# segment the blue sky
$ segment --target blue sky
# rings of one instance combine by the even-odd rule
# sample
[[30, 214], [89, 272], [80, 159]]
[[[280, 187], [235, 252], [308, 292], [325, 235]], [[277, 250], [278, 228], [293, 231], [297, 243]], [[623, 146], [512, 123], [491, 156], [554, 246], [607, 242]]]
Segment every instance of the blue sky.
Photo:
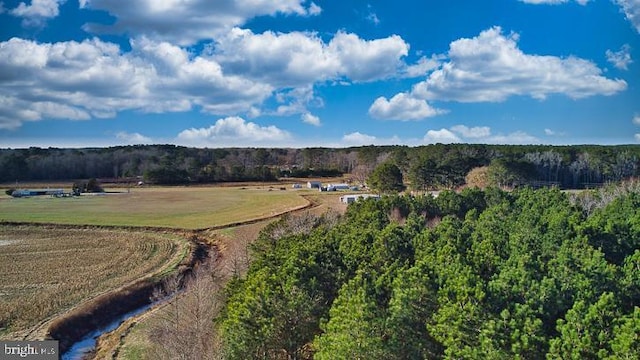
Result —
[[199, 147], [294, 147], [323, 146], [336, 147], [389, 144], [420, 145], [432, 143], [545, 144], [640, 144], [640, 0], [451, 0], [447, 1], [199, 0], [36, 0], [26, 1], [2, 0], [0, 14], [0, 147], [76, 147], [166, 143]]

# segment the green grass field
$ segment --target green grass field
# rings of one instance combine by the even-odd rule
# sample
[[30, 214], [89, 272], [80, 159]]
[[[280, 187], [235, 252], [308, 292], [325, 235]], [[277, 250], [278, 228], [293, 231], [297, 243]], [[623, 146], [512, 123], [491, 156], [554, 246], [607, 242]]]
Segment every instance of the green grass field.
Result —
[[263, 187], [247, 187], [135, 188], [128, 194], [124, 188], [123, 193], [65, 198], [53, 198], [48, 196], [25, 198], [12, 198], [8, 196], [0, 196], [0, 221], [67, 224], [88, 225], [147, 226], [192, 229], [206, 228], [276, 215], [285, 211], [306, 205], [307, 201], [301, 195], [307, 191], [285, 191]]

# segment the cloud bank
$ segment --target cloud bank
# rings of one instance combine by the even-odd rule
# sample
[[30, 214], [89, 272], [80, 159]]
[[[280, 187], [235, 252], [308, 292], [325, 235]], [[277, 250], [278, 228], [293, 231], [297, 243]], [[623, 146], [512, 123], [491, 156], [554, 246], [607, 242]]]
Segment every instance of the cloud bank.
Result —
[[26, 27], [38, 27], [43, 26], [46, 20], [57, 17], [59, 14], [59, 7], [67, 1], [65, 0], [32, 0], [30, 6], [24, 2], [21, 2], [17, 7], [9, 11], [11, 15], [22, 18], [22, 25]]
[[493, 134], [490, 128], [485, 126], [475, 127], [468, 127], [464, 125], [457, 125], [447, 129], [443, 128], [439, 130], [428, 130], [423, 139], [425, 143], [475, 143], [498, 144], [538, 144], [542, 142], [539, 139], [524, 132], [518, 131], [507, 134]]
[[415, 98], [406, 93], [399, 93], [388, 100], [384, 97], [380, 97], [376, 99], [369, 109], [369, 115], [376, 119], [395, 120], [407, 121], [412, 120], [418, 120], [437, 115], [445, 111], [431, 107], [425, 100]]
[[451, 43], [444, 62], [422, 81], [414, 85], [410, 91], [396, 94], [389, 100], [384, 97], [377, 98], [369, 109], [369, 113], [373, 118], [414, 120], [436, 115], [446, 112], [432, 107], [426, 102], [449, 101], [467, 103], [502, 102], [513, 96], [526, 96], [544, 101], [550, 95], [562, 95], [574, 99], [580, 99], [592, 96], [612, 95], [625, 90], [628, 84], [623, 80], [606, 78], [603, 71], [590, 61], [571, 56], [567, 58], [543, 55], [527, 54], [518, 48], [519, 35], [515, 33], [504, 35], [501, 27], [493, 27], [482, 32], [474, 38], [464, 38], [456, 40]]
[[193, 0], [189, 1], [125, 0], [80, 0], [80, 8], [106, 11], [117, 19], [114, 25], [106, 25], [90, 23], [84, 26], [85, 30], [92, 33], [124, 33], [135, 36], [142, 35], [158, 41], [166, 41], [181, 45], [190, 45], [200, 40], [213, 39], [234, 27], [243, 25], [250, 19], [260, 16], [292, 15], [303, 16], [314, 16], [320, 14], [322, 10], [317, 4], [303, 0], [245, 0], [221, 1]]
[[213, 125], [206, 128], [193, 128], [185, 130], [179, 133], [177, 137], [178, 142], [201, 146], [238, 146], [239, 142], [243, 144], [253, 144], [253, 146], [265, 146], [275, 144], [279, 144], [291, 138], [291, 134], [272, 125], [268, 126], [261, 126], [253, 122], [248, 122], [242, 118], [238, 117], [228, 117], [217, 120]]
[[634, 26], [638, 33], [640, 33], [640, 1], [636, 0], [612, 0], [619, 5], [627, 20]]
[[612, 95], [626, 89], [627, 85], [625, 81], [620, 79], [610, 79], [603, 76], [602, 71], [593, 62], [575, 57], [562, 58], [553, 56], [534, 55], [526, 54], [517, 47], [519, 35], [515, 33], [504, 35], [500, 27], [493, 27], [480, 33], [477, 37], [461, 39], [452, 42], [447, 55], [449, 59], [441, 68], [433, 72], [426, 80], [415, 85], [411, 93], [423, 99], [468, 102], [501, 102], [512, 96], [528, 96], [542, 100], [550, 95], [559, 94], [578, 99], [596, 95]]
[[[296, 32], [285, 34], [271, 33], [255, 34], [247, 30], [236, 29], [219, 40], [214, 51], [208, 49], [195, 53], [177, 45], [144, 37], [131, 39], [131, 51], [125, 52], [117, 45], [96, 38], [79, 42], [40, 43], [33, 41], [15, 38], [0, 43], [0, 98], [4, 106], [0, 110], [0, 129], [18, 128], [24, 121], [37, 121], [45, 118], [78, 119], [113, 117], [120, 111], [133, 110], [149, 113], [182, 112], [197, 109], [207, 113], [222, 115], [256, 114], [268, 98], [276, 97], [284, 102], [273, 113], [281, 115], [306, 114], [309, 102], [321, 106], [322, 102], [313, 95], [313, 85], [329, 81], [343, 80], [359, 82], [374, 81], [393, 76], [404, 64], [402, 57], [408, 52], [408, 45], [398, 36], [372, 40], [364, 40], [353, 34], [338, 32], [327, 44], [313, 34]], [[56, 103], [57, 111], [47, 111]]]

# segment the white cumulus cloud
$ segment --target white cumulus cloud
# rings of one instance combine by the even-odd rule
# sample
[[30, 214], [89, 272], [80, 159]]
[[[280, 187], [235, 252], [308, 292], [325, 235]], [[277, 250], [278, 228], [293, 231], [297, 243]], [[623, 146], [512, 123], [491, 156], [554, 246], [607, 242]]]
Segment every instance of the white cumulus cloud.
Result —
[[390, 137], [378, 137], [357, 131], [355, 132], [344, 135], [339, 143], [330, 143], [324, 144], [321, 146], [330, 147], [348, 147], [355, 146], [378, 145], [410, 144], [417, 145], [421, 143], [412, 139], [400, 139], [398, 136], [394, 135]]
[[635, 114], [637, 115], [634, 115], [634, 117], [632, 121], [635, 125], [640, 125], [640, 116], [639, 114]]
[[434, 55], [430, 58], [422, 57], [414, 64], [406, 67], [404, 71], [404, 75], [409, 78], [414, 77], [423, 76], [427, 74], [433, 70], [437, 69], [440, 65], [442, 58]]
[[311, 2], [307, 11], [309, 15], [315, 16], [321, 14], [322, 10], [322, 8], [313, 2]]
[[285, 87], [293, 87], [302, 86], [315, 81], [321, 81], [335, 77], [340, 63], [338, 58], [330, 55], [326, 50], [326, 46], [320, 38], [313, 34], [300, 32], [293, 32], [284, 34], [267, 31], [261, 34], [254, 34], [251, 30], [236, 28], [216, 40], [215, 51], [215, 58], [222, 64], [228, 72]]
[[478, 37], [460, 39], [451, 43], [448, 55], [449, 61], [443, 64], [441, 68], [433, 72], [426, 80], [415, 85], [412, 91], [413, 96], [429, 100], [441, 100], [465, 102], [501, 102], [512, 96], [524, 95], [539, 99], [544, 99], [551, 94], [562, 94], [576, 99], [597, 95], [611, 95], [626, 89], [628, 84], [623, 80], [605, 78], [601, 71], [593, 62], [575, 57], [562, 58], [553, 56], [531, 55], [523, 53], [517, 46], [519, 36], [514, 33], [503, 35], [501, 27], [494, 27], [480, 33]]
[[376, 119], [395, 120], [407, 121], [414, 120], [420, 120], [429, 117], [435, 116], [444, 112], [443, 110], [436, 109], [430, 106], [425, 100], [417, 99], [406, 93], [398, 93], [389, 100], [383, 96], [376, 99], [369, 109], [369, 115]]
[[630, 52], [631, 48], [628, 44], [624, 44], [620, 50], [615, 52], [611, 50], [606, 50], [606, 56], [607, 60], [617, 68], [623, 70], [628, 70], [628, 66], [633, 62]]
[[261, 126], [253, 122], [248, 122], [239, 117], [228, 117], [217, 120], [212, 126], [205, 128], [193, 128], [184, 130], [178, 134], [177, 140], [182, 143], [194, 145], [223, 146], [255, 146], [277, 144], [287, 140], [291, 138], [291, 134], [273, 125], [267, 126]]
[[456, 125], [451, 128], [451, 130], [457, 133], [466, 138], [476, 139], [477, 138], [485, 138], [491, 136], [491, 131], [489, 127], [485, 126], [477, 127], [468, 127], [464, 125]]
[[564, 136], [565, 134], [564, 132], [560, 132], [547, 128], [545, 128], [544, 131], [545, 135], [550, 136]]
[[288, 116], [298, 114], [304, 114], [309, 112], [307, 108], [312, 107], [321, 108], [324, 104], [323, 100], [315, 95], [312, 84], [306, 86], [289, 89], [282, 89], [277, 91], [274, 96], [275, 100], [279, 104], [275, 110], [276, 111], [266, 111], [263, 113], [278, 116]]
[[10, 14], [14, 16], [23, 18], [23, 26], [41, 26], [47, 19], [56, 18], [59, 14], [59, 7], [67, 1], [65, 0], [32, 0], [30, 5], [22, 1], [15, 9], [10, 10]]
[[0, 43], [0, 103], [5, 104], [0, 109], [0, 128], [17, 128], [25, 121], [35, 121], [46, 118], [81, 120], [93, 117], [114, 117], [119, 111], [130, 110], [159, 113], [165, 112], [188, 111], [198, 107], [203, 111], [215, 114], [227, 114], [248, 111], [256, 104], [260, 104], [273, 93], [274, 88], [268, 84], [255, 82], [239, 76], [224, 74], [220, 65], [214, 59], [194, 55], [179, 47], [166, 43], [159, 43], [143, 38], [131, 42], [132, 51], [124, 54], [118, 45], [94, 39], [77, 42], [41, 43], [14, 38]]
[[408, 54], [409, 46], [399, 35], [393, 35], [386, 38], [370, 40], [364, 40], [353, 34], [342, 32], [338, 32], [328, 45], [328, 50], [330, 54], [336, 54], [340, 61], [340, 68], [339, 73], [356, 82], [361, 82], [383, 79], [395, 76], [398, 70], [404, 63], [400, 59]]
[[499, 134], [493, 135], [486, 139], [486, 143], [491, 144], [505, 144], [522, 145], [539, 144], [542, 142], [534, 136], [530, 135], [523, 131], [516, 131], [511, 133], [505, 134]]
[[45, 100], [34, 100], [30, 101], [8, 96], [0, 96], [0, 129], [15, 129], [20, 127], [23, 122], [37, 121], [45, 119], [87, 120], [91, 118], [90, 114], [86, 111], [78, 107], [67, 105]]
[[407, 55], [409, 46], [403, 39], [396, 35], [385, 38], [370, 40], [363, 40], [356, 35], [340, 31], [326, 44], [317, 34], [301, 32], [277, 33], [270, 31], [255, 35], [251, 30], [236, 28], [217, 39], [213, 56], [231, 73], [238, 74], [279, 86], [293, 87], [306, 85], [312, 82], [346, 79], [357, 82], [365, 82], [378, 80], [395, 76], [404, 65], [402, 58]]
[[639, 34], [640, 32], [640, 0], [612, 0], [620, 6], [621, 10], [625, 15], [625, 16], [632, 24], [636, 29]]
[[372, 145], [376, 143], [377, 139], [376, 137], [358, 132], [352, 132], [354, 133], [347, 134], [343, 136], [342, 141], [346, 144], [350, 146]]
[[443, 128], [439, 130], [428, 130], [423, 139], [425, 143], [468, 143], [475, 142], [489, 144], [537, 144], [541, 143], [539, 139], [522, 131], [517, 131], [506, 134], [493, 134], [490, 127], [484, 126], [469, 127], [465, 125], [455, 125], [448, 129]]
[[64, 4], [67, 0], [32, 0], [30, 6], [23, 2], [22, 2], [16, 7], [10, 11], [11, 15], [24, 18], [25, 20], [32, 19], [36, 21], [53, 18], [60, 14], [60, 5]]
[[320, 126], [321, 124], [320, 118], [319, 117], [307, 112], [307, 113], [302, 114], [301, 118], [303, 122], [314, 126]]
[[152, 139], [141, 134], [136, 132], [137, 133], [130, 133], [122, 131], [117, 133], [116, 136], [117, 139], [122, 141], [127, 144], [133, 144], [131, 145], [140, 144], [148, 144], [152, 143]]
[[266, 83], [277, 89], [278, 97], [284, 99], [275, 111], [277, 115], [305, 114], [309, 107], [322, 107], [322, 100], [313, 95], [313, 84], [326, 82], [333, 83], [370, 82], [398, 76], [407, 66], [403, 60], [408, 52], [409, 45], [399, 36], [391, 36], [379, 39], [365, 40], [356, 35], [339, 31], [327, 42], [314, 33], [302, 32], [279, 33], [268, 31], [256, 34], [247, 29], [234, 28], [223, 36], [217, 38], [209, 56], [220, 64], [227, 74], [239, 76], [261, 83]]
[[258, 16], [282, 14], [304, 16], [313, 16], [321, 13], [321, 8], [312, 1], [307, 7], [306, 0], [231, 0], [219, 1], [197, 0], [184, 1], [174, 0], [138, 0], [134, 1], [124, 0], [82, 0], [79, 7], [106, 11], [116, 18], [115, 24], [106, 26], [98, 24], [86, 24], [85, 29], [90, 32], [127, 33], [135, 36], [143, 35], [156, 40], [168, 41], [182, 45], [193, 44], [200, 40], [215, 38], [218, 34], [226, 32], [236, 26], [241, 26], [248, 20]]
[[32, 0], [30, 5], [28, 5], [24, 2], [22, 2], [15, 8], [11, 10], [11, 14], [15, 16], [22, 17], [32, 17], [51, 18], [55, 17], [59, 15], [59, 6], [67, 0]]
[[[15, 38], [0, 43], [0, 95], [6, 103], [15, 104], [16, 109], [0, 108], [0, 127], [17, 128], [24, 121], [34, 121], [44, 118], [34, 104], [38, 102], [51, 102], [84, 112], [80, 115], [66, 116], [56, 114], [56, 118], [114, 117], [119, 111], [130, 110], [157, 113], [198, 110], [222, 116], [267, 114], [285, 116], [310, 112], [308, 108], [323, 107], [323, 100], [314, 94], [314, 85], [323, 83], [358, 82], [376, 81], [399, 75], [406, 66], [402, 58], [407, 54], [409, 46], [398, 36], [369, 40], [360, 39], [357, 35], [339, 32], [327, 43], [313, 33], [298, 32], [282, 33], [267, 32], [260, 34], [236, 28], [199, 52], [148, 36], [139, 36], [130, 40], [131, 50], [125, 52], [119, 45], [94, 38], [80, 42], [72, 41], [45, 43]], [[262, 109], [266, 99], [277, 98], [277, 109]]]
[[424, 141], [427, 143], [459, 143], [463, 141], [451, 131], [443, 128], [439, 130], [428, 130], [424, 137]]

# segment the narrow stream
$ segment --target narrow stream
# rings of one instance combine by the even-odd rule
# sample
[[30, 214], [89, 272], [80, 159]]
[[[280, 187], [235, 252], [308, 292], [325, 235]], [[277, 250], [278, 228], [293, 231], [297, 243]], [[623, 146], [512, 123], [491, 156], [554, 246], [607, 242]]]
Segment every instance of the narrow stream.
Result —
[[73, 344], [73, 346], [66, 352], [61, 355], [61, 360], [79, 360], [84, 359], [84, 357], [95, 349], [97, 340], [101, 335], [114, 330], [121, 324], [128, 319], [143, 313], [151, 308], [156, 303], [152, 303], [122, 315], [106, 326], [92, 332], [79, 341]]
[[[104, 334], [114, 330], [124, 322], [130, 318], [141, 314], [147, 311], [154, 306], [169, 300], [178, 295], [185, 290], [182, 283], [178, 290], [154, 301], [150, 301], [136, 309], [117, 317], [107, 325], [92, 332], [73, 344], [66, 352], [61, 355], [61, 360], [81, 360], [95, 350], [97, 339]], [[191, 262], [192, 265], [196, 266], [210, 257], [209, 248], [202, 243], [198, 243], [193, 255]], [[149, 299], [150, 294], [146, 294], [146, 299]], [[185, 272], [180, 275], [184, 276], [188, 273]]]

